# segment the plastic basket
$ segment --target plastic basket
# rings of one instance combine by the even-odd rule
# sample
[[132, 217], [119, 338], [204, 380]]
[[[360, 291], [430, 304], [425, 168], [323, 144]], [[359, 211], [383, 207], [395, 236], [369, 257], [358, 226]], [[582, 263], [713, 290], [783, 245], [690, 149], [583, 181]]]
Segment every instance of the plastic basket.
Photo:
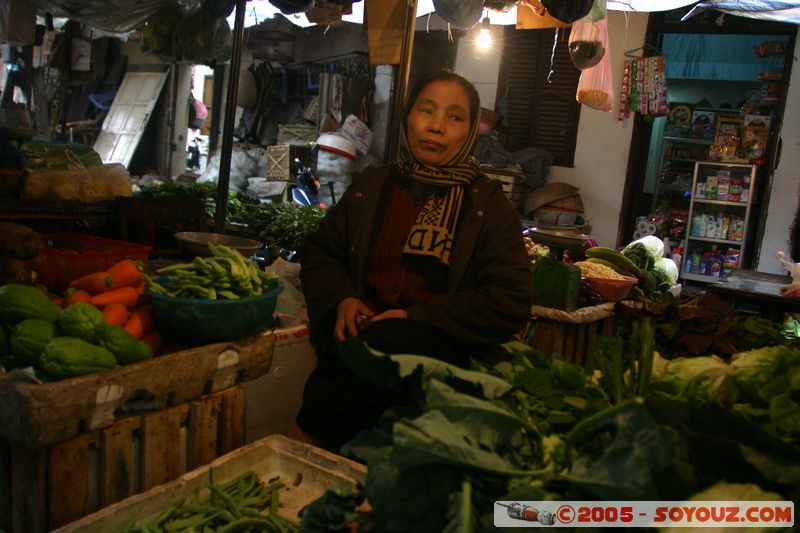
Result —
[[147, 261], [151, 249], [149, 246], [83, 234], [66, 232], [45, 234], [42, 237], [45, 248], [42, 254], [31, 261], [30, 267], [38, 273], [40, 282], [52, 291], [58, 293], [66, 289], [71, 281], [89, 273], [105, 270], [123, 259]]
[[274, 288], [262, 295], [234, 300], [230, 299], [213, 300], [192, 298], [178, 298], [159, 294], [146, 287], [145, 291], [150, 297], [157, 328], [171, 340], [192, 345], [226, 341], [241, 338], [273, 325], [273, 313], [275, 309], [278, 294], [284, 290], [282, 284], [276, 280]]
[[624, 279], [589, 278], [590, 289], [601, 295], [605, 301], [610, 302], [621, 300], [629, 294], [633, 286], [637, 284], [638, 280], [634, 277], [625, 276]]

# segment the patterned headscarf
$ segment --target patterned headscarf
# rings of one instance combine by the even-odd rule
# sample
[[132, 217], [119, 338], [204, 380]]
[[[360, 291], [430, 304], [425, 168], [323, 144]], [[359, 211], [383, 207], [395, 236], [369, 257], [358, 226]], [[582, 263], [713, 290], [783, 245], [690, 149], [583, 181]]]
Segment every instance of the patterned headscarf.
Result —
[[410, 150], [406, 134], [408, 112], [401, 128], [400, 169], [414, 180], [424, 184], [433, 185], [442, 189], [429, 196], [420, 211], [405, 243], [403, 253], [433, 257], [441, 261], [444, 265], [449, 265], [455, 231], [466, 186], [470, 184], [478, 174], [478, 160], [470, 155], [476, 143], [480, 116], [479, 109], [472, 111], [472, 121], [468, 135], [457, 154], [448, 162], [442, 165], [432, 166], [418, 160]]

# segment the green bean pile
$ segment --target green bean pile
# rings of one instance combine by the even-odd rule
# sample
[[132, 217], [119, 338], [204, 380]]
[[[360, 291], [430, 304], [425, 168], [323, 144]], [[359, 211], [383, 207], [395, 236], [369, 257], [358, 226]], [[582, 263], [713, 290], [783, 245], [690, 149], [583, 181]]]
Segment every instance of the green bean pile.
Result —
[[262, 483], [254, 472], [249, 471], [226, 483], [217, 485], [212, 482], [208, 486], [210, 493], [207, 498], [201, 500], [196, 492], [192, 499], [179, 502], [167, 509], [154, 521], [148, 524], [125, 529], [124, 533], [160, 533], [185, 532], [208, 533], [229, 533], [249, 531], [253, 532], [290, 533], [299, 532], [299, 525], [280, 515], [279, 490], [285, 485], [276, 478], [269, 480], [269, 484]]
[[145, 280], [149, 289], [156, 293], [180, 298], [217, 299], [239, 299], [245, 297], [259, 296], [272, 288], [277, 278], [258, 268], [252, 260], [246, 258], [236, 250], [223, 245], [215, 245], [209, 241], [208, 245], [213, 255], [209, 257], [197, 257], [190, 263], [175, 264], [157, 270], [157, 274], [165, 276], [164, 284], [157, 283], [145, 275]]

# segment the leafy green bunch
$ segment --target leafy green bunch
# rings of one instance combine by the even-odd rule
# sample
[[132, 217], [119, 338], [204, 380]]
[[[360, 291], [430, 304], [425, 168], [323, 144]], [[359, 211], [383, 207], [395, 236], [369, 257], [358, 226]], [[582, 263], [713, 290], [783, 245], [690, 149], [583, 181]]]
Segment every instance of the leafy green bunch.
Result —
[[[715, 494], [755, 495], [767, 499], [791, 499], [800, 495], [800, 449], [753, 420], [755, 413], [746, 414], [703, 398], [683, 397], [669, 388], [648, 383], [646, 365], [640, 378], [628, 375], [630, 360], [641, 359], [641, 354], [622, 354], [624, 380], [633, 386], [612, 403], [592, 372], [548, 357], [520, 343], [507, 344], [510, 360], [490, 368], [476, 364], [468, 371], [425, 356], [377, 353], [355, 338], [343, 344], [341, 354], [348, 367], [382, 387], [402, 392], [415, 400], [411, 404], [388, 409], [377, 427], [362, 433], [343, 447], [342, 453], [358, 458], [369, 465], [363, 494], [372, 506], [372, 531], [493, 531], [494, 501], [595, 500], [689, 500]], [[794, 357], [780, 357], [781, 365], [766, 364], [777, 357], [775, 353], [741, 362], [738, 370], [751, 384], [751, 394], [765, 395], [786, 429], [795, 420], [791, 403], [798, 382]], [[647, 355], [652, 348], [652, 330], [640, 323], [635, 341], [622, 344], [622, 351], [637, 347]], [[783, 370], [780, 392], [763, 379]], [[614, 364], [606, 372], [620, 372]], [[616, 378], [604, 378], [607, 387]]]
[[271, 203], [254, 206], [250, 206], [239, 220], [244, 223], [253, 231], [257, 233], [260, 240], [271, 245], [277, 245], [285, 249], [299, 251], [308, 234], [315, 230], [319, 225], [326, 213], [324, 209], [314, 206], [303, 206], [293, 203]]

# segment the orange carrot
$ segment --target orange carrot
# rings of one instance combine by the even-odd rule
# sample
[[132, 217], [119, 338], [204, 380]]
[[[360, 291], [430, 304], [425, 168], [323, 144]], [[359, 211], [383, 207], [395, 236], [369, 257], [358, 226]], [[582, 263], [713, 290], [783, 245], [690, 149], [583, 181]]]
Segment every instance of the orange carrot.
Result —
[[103, 308], [103, 314], [108, 325], [123, 326], [128, 319], [131, 312], [121, 303], [111, 303]]
[[135, 287], [140, 296], [144, 294], [144, 291], [146, 283], [145, 282], [141, 282], [140, 284]]
[[151, 354], [154, 358], [158, 354], [162, 346], [164, 341], [163, 337], [159, 331], [155, 330], [151, 330], [150, 332], [143, 336], [140, 340], [150, 346], [151, 350]]
[[63, 307], [64, 303], [64, 298], [59, 297], [51, 301], [59, 307]]
[[113, 303], [122, 303], [127, 309], [132, 310], [136, 307], [139, 297], [139, 295], [135, 289], [131, 287], [123, 287], [112, 290], [92, 296], [90, 303], [99, 308], [102, 308]]
[[145, 335], [152, 330], [153, 322], [153, 318], [152, 311], [150, 306], [143, 306], [135, 309], [123, 326], [123, 328], [136, 338], [140, 339]]
[[129, 287], [136, 287], [143, 281], [142, 271], [137, 263], [130, 259], [124, 259], [107, 269], [106, 273], [112, 277], [112, 288]]
[[84, 290], [92, 294], [102, 293], [110, 290], [112, 286], [112, 278], [104, 271], [102, 272], [96, 272], [88, 274], [70, 282], [70, 287]]
[[65, 301], [65, 305], [69, 306], [75, 303], [82, 302], [89, 302], [92, 296], [88, 291], [82, 289], [78, 289], [70, 294]]

